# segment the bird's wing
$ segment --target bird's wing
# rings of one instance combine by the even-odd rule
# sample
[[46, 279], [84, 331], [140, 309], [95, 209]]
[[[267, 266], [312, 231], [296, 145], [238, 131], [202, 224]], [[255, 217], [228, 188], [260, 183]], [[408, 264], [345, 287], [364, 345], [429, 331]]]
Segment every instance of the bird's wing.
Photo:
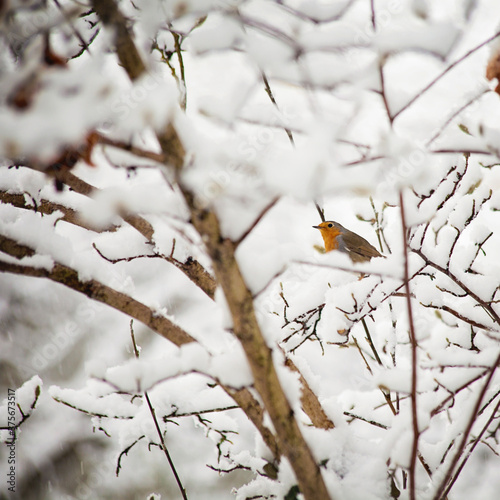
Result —
[[374, 257], [380, 257], [383, 255], [366, 240], [360, 236], [356, 234], [349, 231], [348, 233], [344, 235], [343, 242], [346, 249], [350, 254], [354, 254], [358, 256], [363, 257], [365, 259], [354, 260], [354, 255], [352, 255], [354, 261], [368, 260]]

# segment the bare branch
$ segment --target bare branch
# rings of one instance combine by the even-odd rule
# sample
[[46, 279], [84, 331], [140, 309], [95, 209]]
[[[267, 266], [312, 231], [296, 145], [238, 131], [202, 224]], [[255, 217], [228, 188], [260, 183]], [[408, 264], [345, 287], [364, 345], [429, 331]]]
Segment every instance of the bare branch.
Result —
[[[306, 499], [313, 500], [330, 499], [329, 495], [319, 469], [295, 419], [291, 418], [293, 411], [281, 387], [272, 359], [272, 354], [260, 330], [254, 310], [252, 296], [245, 283], [236, 260], [234, 243], [222, 236], [217, 216], [212, 210], [200, 208], [196, 202], [193, 193], [178, 179], [185, 160], [185, 150], [173, 124], [169, 123], [163, 130], [156, 134], [165, 157], [165, 164], [173, 168], [181, 191], [190, 210], [192, 223], [202, 237], [213, 264], [216, 279], [224, 291], [233, 322], [234, 333], [243, 346], [255, 380], [255, 387], [262, 398], [278, 435], [280, 448], [289, 460], [298, 481], [300, 489]], [[144, 65], [139, 65], [134, 57], [128, 58], [119, 54], [125, 44], [120, 47], [120, 33], [133, 50], [133, 54], [139, 55], [125, 25], [125, 21], [113, 0], [98, 1], [94, 0], [93, 4], [99, 16], [103, 15], [105, 24], [114, 24], [117, 31], [116, 48], [121, 62], [125, 67], [131, 79], [137, 78], [146, 71]], [[257, 22], [258, 28], [262, 29], [261, 23]]]
[[121, 66], [127, 71], [129, 78], [133, 81], [143, 75], [146, 71], [146, 67], [136, 47], [129, 30], [127, 20], [119, 10], [116, 4], [113, 0], [95, 0], [91, 3], [103, 24], [113, 29], [115, 34], [114, 41], [117, 53]]
[[403, 192], [401, 190], [399, 194], [401, 212], [404, 258], [404, 280], [406, 296], [407, 309], [411, 347], [411, 362], [412, 366], [411, 377], [411, 400], [412, 412], [413, 440], [409, 471], [409, 488], [410, 500], [415, 500], [416, 496], [416, 486], [415, 467], [418, 454], [418, 443], [420, 432], [418, 425], [417, 406], [417, 371], [418, 367], [417, 362], [417, 342], [414, 324], [411, 300], [408, 255], [408, 246], [407, 235], [408, 233], [406, 223]]
[[79, 31], [75, 27], [70, 15], [63, 9], [59, 1], [60, 0], [54, 0], [54, 2], [73, 32], [80, 42], [83, 51], [87, 51], [90, 55], [90, 49], [87, 43], [83, 38]]
[[269, 428], [264, 423], [264, 410], [260, 404], [248, 388], [236, 389], [226, 386], [222, 386], [226, 393], [235, 401], [258, 430], [266, 444], [277, 461], [279, 461], [282, 453], [280, 445], [276, 438]]
[[381, 88], [381, 95], [382, 99], [386, 112], [387, 117], [390, 125], [392, 125], [394, 118], [391, 112], [388, 101], [386, 91], [385, 81], [384, 74], [384, 59], [379, 61], [378, 70], [379, 68], [379, 76]]
[[315, 202], [315, 206], [318, 212], [322, 222], [326, 222], [325, 221], [324, 209], [321, 208], [317, 202]]
[[[20, 264], [0, 261], [0, 272], [7, 272], [35, 277], [43, 277], [62, 284], [85, 295], [90, 298], [106, 304], [136, 319], [178, 346], [195, 341], [189, 334], [166, 318], [156, 314], [148, 307], [142, 303], [95, 280], [81, 281], [77, 271], [67, 266], [55, 263], [51, 269], [32, 267]], [[29, 247], [22, 245], [7, 237], [0, 235], [0, 250], [19, 259], [23, 257], [33, 255], [34, 251]]]
[[428, 91], [442, 78], [450, 71], [474, 53], [500, 36], [500, 31], [499, 31], [475, 47], [471, 49], [458, 59], [449, 65], [437, 76], [426, 86], [419, 92], [409, 101], [393, 115], [393, 120], [408, 108]]
[[146, 401], [154, 422], [156, 430], [160, 440], [161, 448], [164, 452], [174, 476], [179, 489], [184, 500], [187, 500], [187, 497], [185, 489], [183, 486], [172, 459], [170, 454], [166, 446], [164, 438], [160, 428], [158, 422], [155, 411], [151, 403], [149, 396], [147, 392], [144, 392]]
[[455, 453], [442, 477], [444, 477], [439, 484], [433, 497], [433, 500], [440, 500], [445, 498], [453, 485], [457, 476], [453, 478], [454, 471], [465, 449], [469, 435], [476, 420], [482, 402], [500, 362], [500, 352], [489, 370], [489, 373], [475, 403], [466, 426], [463, 432], [462, 438], [456, 449]]
[[235, 247], [239, 246], [241, 243], [251, 232], [259, 223], [262, 219], [268, 212], [279, 201], [279, 197], [274, 197], [269, 204], [267, 204], [247, 230], [241, 235], [239, 239], [235, 241]]
[[[173, 264], [179, 269], [196, 285], [206, 293], [209, 297], [213, 299], [215, 292], [216, 284], [213, 278], [199, 262], [191, 257], [190, 257], [183, 263], [172, 257], [165, 257], [166, 260]], [[67, 170], [56, 172], [56, 178], [77, 192], [86, 196], [90, 196], [99, 191], [97, 188], [79, 178]], [[154, 228], [148, 221], [139, 215], [122, 212], [120, 215], [127, 223], [133, 227], [149, 241], [154, 246]]]
[[493, 332], [497, 331], [489, 326], [479, 322], [460, 313], [449, 306], [445, 305], [438, 305], [440, 306], [429, 304], [431, 305], [423, 305], [424, 307], [428, 307], [434, 309], [447, 312], [455, 317], [460, 320], [470, 325], [487, 331]]
[[43, 199], [38, 203], [28, 204], [24, 194], [20, 193], [11, 193], [6, 191], [0, 190], [0, 200], [1, 202], [10, 204], [16, 207], [36, 212], [47, 215], [57, 212], [62, 212], [61, 220], [80, 227], [96, 232], [102, 232], [106, 231], [113, 232], [117, 230], [117, 226], [113, 225], [106, 228], [97, 227], [82, 220], [74, 210], [58, 203]]
[[[484, 434], [493, 420], [494, 418], [498, 418], [497, 413], [500, 407], [500, 399], [495, 406], [488, 419], [486, 423], [478, 435], [474, 440], [474, 442], [467, 452], [467, 453], [458, 467], [444, 494], [444, 495], [448, 495], [451, 489], [455, 483], [475, 448], [481, 441], [481, 439]], [[496, 454], [495, 450], [491, 450]]]
[[[266, 92], [268, 95], [271, 101], [278, 110], [279, 108], [272, 91], [268, 80], [267, 77], [263, 71], [261, 73], [265, 88]], [[292, 146], [295, 144], [292, 132], [288, 127], [285, 127], [284, 129], [287, 135]]]
[[428, 147], [441, 135], [446, 128], [453, 120], [456, 117], [463, 111], [476, 101], [480, 99], [484, 95], [491, 91], [489, 89], [484, 89], [479, 94], [473, 97], [464, 104], [457, 109], [443, 124], [427, 142], [426, 145]]
[[142, 148], [135, 146], [130, 143], [126, 143], [118, 140], [109, 138], [101, 133], [97, 133], [97, 142], [104, 145], [108, 145], [115, 148], [125, 151], [129, 152], [134, 155], [140, 157], [148, 159], [158, 163], [163, 163], [164, 159], [164, 155], [162, 153], [158, 153], [151, 151], [146, 150]]
[[500, 317], [490, 303], [487, 302], [482, 299], [471, 289], [449, 270], [432, 261], [419, 249], [413, 249], [412, 247], [411, 251], [415, 253], [421, 257], [427, 265], [432, 267], [439, 271], [450, 279], [467, 293], [471, 298], [477, 302], [498, 325], [500, 325]]
[[[335, 428], [334, 424], [324, 411], [316, 396], [303, 376], [295, 365], [290, 357], [286, 356], [285, 359], [285, 365], [290, 369], [299, 375], [301, 386], [301, 402], [305, 412], [311, 419], [313, 425], [318, 428], [326, 429], [326, 430]], [[285, 355], [283, 349], [281, 349], [284, 355]]]
[[182, 95], [181, 104], [181, 108], [186, 111], [187, 101], [187, 89], [185, 77], [185, 71], [183, 58], [181, 48], [181, 36], [177, 33], [171, 29], [171, 33], [174, 39], [175, 49], [176, 54], [178, 59], [180, 70], [180, 81], [182, 85], [181, 89], [181, 97]]

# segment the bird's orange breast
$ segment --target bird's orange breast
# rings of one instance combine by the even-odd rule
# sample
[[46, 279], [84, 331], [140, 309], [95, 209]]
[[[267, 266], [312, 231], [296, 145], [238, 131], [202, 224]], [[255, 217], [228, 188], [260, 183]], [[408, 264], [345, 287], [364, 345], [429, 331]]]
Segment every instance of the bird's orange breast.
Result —
[[325, 246], [325, 251], [327, 252], [338, 249], [338, 244], [337, 237], [342, 233], [334, 227], [332, 228], [322, 228], [321, 231]]

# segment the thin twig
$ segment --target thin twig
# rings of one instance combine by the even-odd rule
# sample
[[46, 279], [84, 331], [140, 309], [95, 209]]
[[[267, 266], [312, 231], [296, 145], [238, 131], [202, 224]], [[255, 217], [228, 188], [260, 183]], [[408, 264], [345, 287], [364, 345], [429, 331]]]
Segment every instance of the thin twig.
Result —
[[91, 53], [90, 49], [87, 43], [74, 25], [70, 16], [62, 7], [58, 0], [54, 0], [54, 2], [57, 7], [75, 35], [81, 43], [82, 50], [87, 51], [90, 55]]
[[372, 209], [374, 213], [376, 228], [375, 230], [377, 235], [377, 240], [378, 238], [380, 252], [383, 252], [382, 238], [385, 243], [390, 253], [391, 253], [389, 246], [387, 243], [383, 230], [381, 226], [383, 219], [384, 212], [384, 208], [382, 208], [382, 217], [383, 218], [379, 219], [379, 213], [376, 208], [374, 202], [373, 198], [371, 195], [369, 198]]
[[370, 374], [373, 375], [373, 372], [368, 362], [359, 345], [356, 338], [354, 336], [353, 339], [354, 343], [358, 350], [358, 351], [362, 358]]
[[97, 133], [97, 142], [100, 144], [107, 145], [121, 150], [126, 151], [136, 156], [148, 159], [158, 163], [163, 163], [165, 159], [164, 155], [161, 153], [157, 153], [153, 151], [146, 150], [137, 146], [132, 145], [130, 142], [126, 142], [111, 138], [106, 136], [101, 133]]
[[343, 414], [347, 416], [354, 418], [352, 419], [357, 419], [365, 422], [377, 427], [381, 428], [385, 430], [389, 429], [388, 425], [382, 424], [373, 420], [370, 420], [361, 416], [360, 416], [348, 411], [344, 411]]
[[144, 392], [147, 403], [150, 411], [161, 443], [161, 447], [165, 454], [175, 478], [177, 484], [181, 493], [183, 499], [186, 500], [188, 498], [179, 476], [175, 468], [175, 466], [166, 446], [164, 438], [159, 426], [158, 421], [156, 417], [155, 411], [150, 401], [149, 396], [147, 392]]
[[172, 30], [171, 29], [171, 33], [174, 39], [175, 50], [179, 64], [180, 70], [180, 82], [182, 83], [181, 94], [181, 107], [185, 112], [187, 105], [187, 89], [185, 77], [185, 71], [181, 48], [181, 35]]
[[372, 351], [377, 362], [380, 366], [384, 366], [374, 344], [372, 339], [364, 317], [362, 319], [361, 317], [361, 322], [365, 331], [366, 335], [366, 339]]
[[468, 438], [480, 408], [482, 401], [491, 382], [498, 366], [500, 362], [500, 352], [490, 370], [490, 372], [478, 396], [463, 434], [462, 438], [452, 459], [450, 462], [445, 474], [442, 475], [443, 479], [437, 488], [433, 500], [440, 500], [445, 497], [451, 488], [455, 480], [452, 477], [454, 470], [466, 446]]
[[[428, 154], [475, 154], [489, 156], [497, 156], [494, 152], [486, 150], [476, 149], [458, 149], [460, 148], [452, 149], [451, 148], [447, 149], [430, 150]], [[342, 166], [345, 167], [355, 166], [372, 162], [376, 161], [385, 160], [390, 157], [383, 155], [370, 156], [372, 157], [364, 156], [361, 158], [344, 163]], [[395, 117], [394, 114], [392, 117], [394, 122]]]
[[220, 413], [232, 410], [241, 410], [240, 406], [236, 405], [229, 405], [229, 406], [214, 408], [210, 408], [206, 409], [180, 413], [176, 410], [169, 414], [164, 416], [162, 420], [166, 421], [173, 418], [197, 416], [210, 413]]
[[404, 111], [408, 108], [423, 95], [428, 91], [443, 77], [451, 70], [466, 59], [471, 55], [500, 36], [500, 31], [489, 38], [467, 52], [462, 56], [451, 64], [437, 76], [426, 86], [411, 99], [401, 108], [393, 116], [393, 120], [398, 116]]
[[320, 216], [322, 222], [326, 222], [325, 221], [324, 209], [321, 208], [317, 202], [315, 202], [315, 206]]
[[496, 332], [496, 330], [491, 327], [467, 317], [461, 314], [457, 311], [446, 305], [421, 304], [422, 306], [438, 310], [439, 311], [444, 311], [450, 314], [460, 320], [472, 326], [491, 332]]
[[[145, 398], [146, 400], [160, 440], [161, 446], [166, 456], [178, 486], [181, 492], [183, 499], [187, 500], [187, 496], [186, 493], [169, 452], [166, 446], [164, 438], [159, 426], [155, 411], [152, 405], [147, 391], [144, 391]], [[133, 320], [131, 320], [130, 325], [130, 330], [134, 352], [136, 358], [139, 359], [139, 350], [136, 343], [133, 327]]]
[[145, 435], [142, 435], [132, 443], [121, 452], [118, 458], [117, 462], [117, 466], [115, 472], [115, 473], [118, 478], [121, 467], [121, 460], [124, 455], [128, 455], [128, 453], [132, 448], [134, 446], [142, 439], [145, 438]]
[[312, 15], [295, 8], [287, 4], [281, 0], [277, 0], [277, 5], [284, 10], [292, 14], [302, 20], [306, 20], [318, 25], [329, 23], [336, 21], [342, 18], [347, 11], [354, 2], [356, 0], [350, 0], [345, 3], [341, 8], [341, 10], [337, 13], [327, 17], [316, 17]]
[[317, 262], [313, 262], [298, 260], [293, 261], [293, 263], [307, 265], [324, 268], [341, 270], [341, 271], [358, 274], [362, 273], [364, 274], [368, 274], [372, 276], [376, 276], [390, 278], [394, 279], [396, 277], [387, 273], [378, 272], [367, 269], [347, 267], [336, 265], [325, 264]]
[[[430, 416], [433, 417], [440, 412], [443, 411], [445, 406], [450, 400], [454, 400], [455, 396], [461, 391], [468, 387], [468, 386], [484, 377], [488, 373], [489, 369], [488, 369], [463, 384], [452, 392], [444, 387], [448, 392], [451, 392], [443, 401], [430, 412]], [[454, 403], [450, 405], [451, 407]]]
[[392, 127], [393, 120], [394, 118], [391, 112], [387, 98], [385, 82], [384, 73], [384, 58], [379, 63], [378, 70], [379, 68], [379, 74], [381, 89], [381, 95], [382, 99], [386, 112], [389, 123]]
[[[82, 280], [77, 270], [56, 262], [50, 269], [9, 262], [0, 261], [0, 272], [6, 272], [34, 277], [43, 277], [62, 284], [95, 300], [106, 304], [138, 320], [178, 346], [195, 341], [188, 333], [167, 318], [153, 313], [151, 308], [127, 295], [112, 288], [94, 279]], [[35, 254], [34, 250], [29, 247], [22, 245], [7, 237], [0, 235], [0, 250], [18, 259]]]
[[421, 257], [427, 265], [432, 267], [444, 274], [465, 291], [471, 298], [477, 302], [498, 325], [500, 325], [500, 317], [490, 303], [487, 302], [482, 299], [472, 290], [456, 276], [449, 270], [432, 261], [419, 249], [412, 249], [412, 251]]
[[279, 201], [279, 197], [274, 197], [269, 204], [267, 204], [250, 226], [234, 243], [236, 247], [241, 244], [241, 243], [250, 233], [258, 224], [271, 208], [273, 208], [275, 204]]
[[61, 399], [56, 396], [51, 396], [55, 401], [75, 410], [90, 416], [92, 417], [105, 418], [120, 420], [130, 420], [134, 418], [134, 415], [114, 415], [110, 413], [102, 413], [88, 410], [84, 408], [80, 407]]
[[[382, 362], [374, 345], [370, 334], [366, 324], [364, 316], [361, 320], [364, 327], [366, 335], [367, 335], [366, 339], [370, 346], [375, 357], [375, 358], [380, 366], [383, 366]], [[382, 387], [379, 388], [382, 394], [393, 415], [395, 415], [398, 413], [392, 401], [390, 391], [389, 391]], [[373, 375], [373, 372], [366, 359], [356, 339], [357, 338], [353, 338], [355, 344], [360, 354], [366, 365], [369, 372]]]
[[453, 113], [450, 116], [443, 124], [427, 142], [426, 145], [428, 147], [442, 134], [445, 129], [453, 120], [457, 116], [464, 110], [472, 104], [477, 100], [487, 93], [491, 91], [490, 88], [482, 91], [477, 95], [472, 98], [463, 105], [461, 106]]
[[[469, 449], [469, 450], [458, 467], [444, 494], [447, 495], [455, 483], [466, 464], [476, 447], [481, 441], [481, 439], [491, 423], [496, 416], [497, 418], [497, 412], [500, 406], [500, 399], [499, 399], [486, 423], [481, 430], [479, 434], [475, 439], [473, 445]], [[491, 450], [496, 454], [495, 450]]]
[[[271, 89], [268, 79], [264, 72], [262, 70], [261, 74], [264, 84], [266, 93], [267, 93], [271, 101], [278, 110], [279, 110], [279, 108], [276, 100]], [[288, 127], [284, 127], [284, 129], [292, 146], [294, 146], [295, 145], [294, 140], [292, 133], [292, 132]]]
[[412, 364], [411, 383], [411, 400], [412, 412], [413, 440], [409, 472], [409, 494], [410, 500], [415, 500], [416, 496], [415, 472], [415, 467], [418, 454], [418, 446], [419, 434], [417, 410], [417, 343], [414, 325], [411, 300], [408, 255], [407, 230], [403, 193], [401, 190], [399, 196], [400, 201], [401, 217], [403, 239], [404, 261], [404, 280], [406, 295], [407, 308], [411, 348], [411, 360]]
[[115, 232], [119, 227], [115, 225], [110, 225], [106, 227], [100, 227], [84, 221], [74, 209], [42, 198], [39, 203], [32, 199], [32, 203], [29, 203], [26, 198], [29, 193], [14, 193], [4, 190], [0, 190], [0, 202], [10, 204], [14, 207], [32, 211], [44, 215], [48, 215], [57, 212], [61, 212], [62, 216], [57, 221], [63, 221], [89, 230], [95, 232]]
[[138, 360], [139, 356], [139, 350], [136, 343], [133, 327], [133, 319], [131, 319], [130, 322], [130, 330], [133, 346], [135, 356]]

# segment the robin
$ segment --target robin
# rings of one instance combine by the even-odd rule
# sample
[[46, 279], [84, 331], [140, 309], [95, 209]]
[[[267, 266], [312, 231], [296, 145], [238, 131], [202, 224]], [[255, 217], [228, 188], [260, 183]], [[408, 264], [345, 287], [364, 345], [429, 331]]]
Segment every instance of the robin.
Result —
[[320, 230], [325, 246], [325, 251], [338, 250], [342, 252], [347, 253], [353, 262], [365, 262], [370, 260], [374, 257], [383, 257], [383, 255], [365, 239], [359, 235], [347, 229], [340, 224], [334, 221], [326, 221], [318, 225], [313, 227]]

